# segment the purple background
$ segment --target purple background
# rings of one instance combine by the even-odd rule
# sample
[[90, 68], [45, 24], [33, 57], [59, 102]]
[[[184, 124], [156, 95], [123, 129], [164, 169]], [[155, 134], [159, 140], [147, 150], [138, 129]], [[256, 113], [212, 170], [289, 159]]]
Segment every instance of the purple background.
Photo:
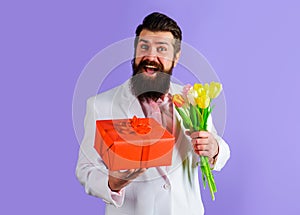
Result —
[[208, 190], [202, 193], [207, 214], [251, 215], [256, 214], [298, 214], [300, 207], [298, 197], [300, 189], [299, 182], [298, 159], [300, 147], [298, 134], [300, 130], [299, 121], [299, 64], [300, 56], [299, 3], [295, 0], [278, 1], [270, 0], [234, 1], [216, 0], [128, 1], [30, 1], [0, 1], [0, 62], [1, 74], [0, 85], [1, 107], [0, 115], [1, 135], [0, 166], [1, 171], [0, 194], [1, 201], [0, 214], [104, 214], [104, 206], [101, 200], [87, 195], [75, 177], [75, 169], [79, 145], [74, 132], [72, 122], [72, 99], [76, 81], [84, 67], [93, 56], [108, 45], [122, 39], [133, 36], [135, 28], [145, 15], [153, 11], [162, 11], [177, 20], [183, 31], [184, 40], [205, 55], [219, 76], [224, 86], [227, 104], [227, 122], [224, 137], [230, 144], [232, 155], [226, 167], [219, 173], [215, 174], [219, 190], [214, 203], [210, 199]]

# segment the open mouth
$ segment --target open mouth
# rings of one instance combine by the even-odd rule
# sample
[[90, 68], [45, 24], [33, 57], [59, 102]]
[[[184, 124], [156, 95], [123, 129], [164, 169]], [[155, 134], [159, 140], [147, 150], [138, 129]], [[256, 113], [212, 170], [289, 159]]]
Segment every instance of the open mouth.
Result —
[[159, 68], [153, 65], [145, 65], [144, 68], [144, 72], [145, 70], [146, 74], [152, 75], [156, 73], [158, 70], [159, 72]]

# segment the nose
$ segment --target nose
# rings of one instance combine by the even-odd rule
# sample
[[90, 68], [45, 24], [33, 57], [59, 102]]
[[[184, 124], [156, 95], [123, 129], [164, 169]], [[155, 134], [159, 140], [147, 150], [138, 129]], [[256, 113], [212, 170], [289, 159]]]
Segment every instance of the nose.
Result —
[[148, 50], [148, 52], [146, 54], [145, 58], [151, 61], [153, 61], [157, 60], [158, 54], [155, 48], [154, 47], [150, 47]]

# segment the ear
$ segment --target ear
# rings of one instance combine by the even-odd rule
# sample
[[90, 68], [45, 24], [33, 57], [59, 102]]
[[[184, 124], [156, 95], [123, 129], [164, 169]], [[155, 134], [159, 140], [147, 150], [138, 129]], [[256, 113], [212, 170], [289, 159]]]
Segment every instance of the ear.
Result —
[[181, 53], [181, 51], [178, 51], [175, 56], [174, 59], [174, 68], [176, 66], [179, 60]]

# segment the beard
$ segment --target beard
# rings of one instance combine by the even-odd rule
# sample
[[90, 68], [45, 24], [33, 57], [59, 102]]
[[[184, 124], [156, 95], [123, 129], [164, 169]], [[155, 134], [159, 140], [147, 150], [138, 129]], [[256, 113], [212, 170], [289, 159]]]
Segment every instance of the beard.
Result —
[[[131, 90], [133, 94], [140, 100], [145, 100], [151, 99], [155, 101], [159, 98], [166, 94], [169, 90], [172, 71], [174, 66], [174, 62], [169, 70], [165, 70], [163, 66], [159, 61], [159, 63], [152, 61], [146, 60], [142, 60], [137, 66], [133, 58], [132, 63], [133, 74], [130, 81]], [[143, 70], [146, 65], [155, 67], [153, 72], [156, 75], [152, 77], [144, 74]]]

